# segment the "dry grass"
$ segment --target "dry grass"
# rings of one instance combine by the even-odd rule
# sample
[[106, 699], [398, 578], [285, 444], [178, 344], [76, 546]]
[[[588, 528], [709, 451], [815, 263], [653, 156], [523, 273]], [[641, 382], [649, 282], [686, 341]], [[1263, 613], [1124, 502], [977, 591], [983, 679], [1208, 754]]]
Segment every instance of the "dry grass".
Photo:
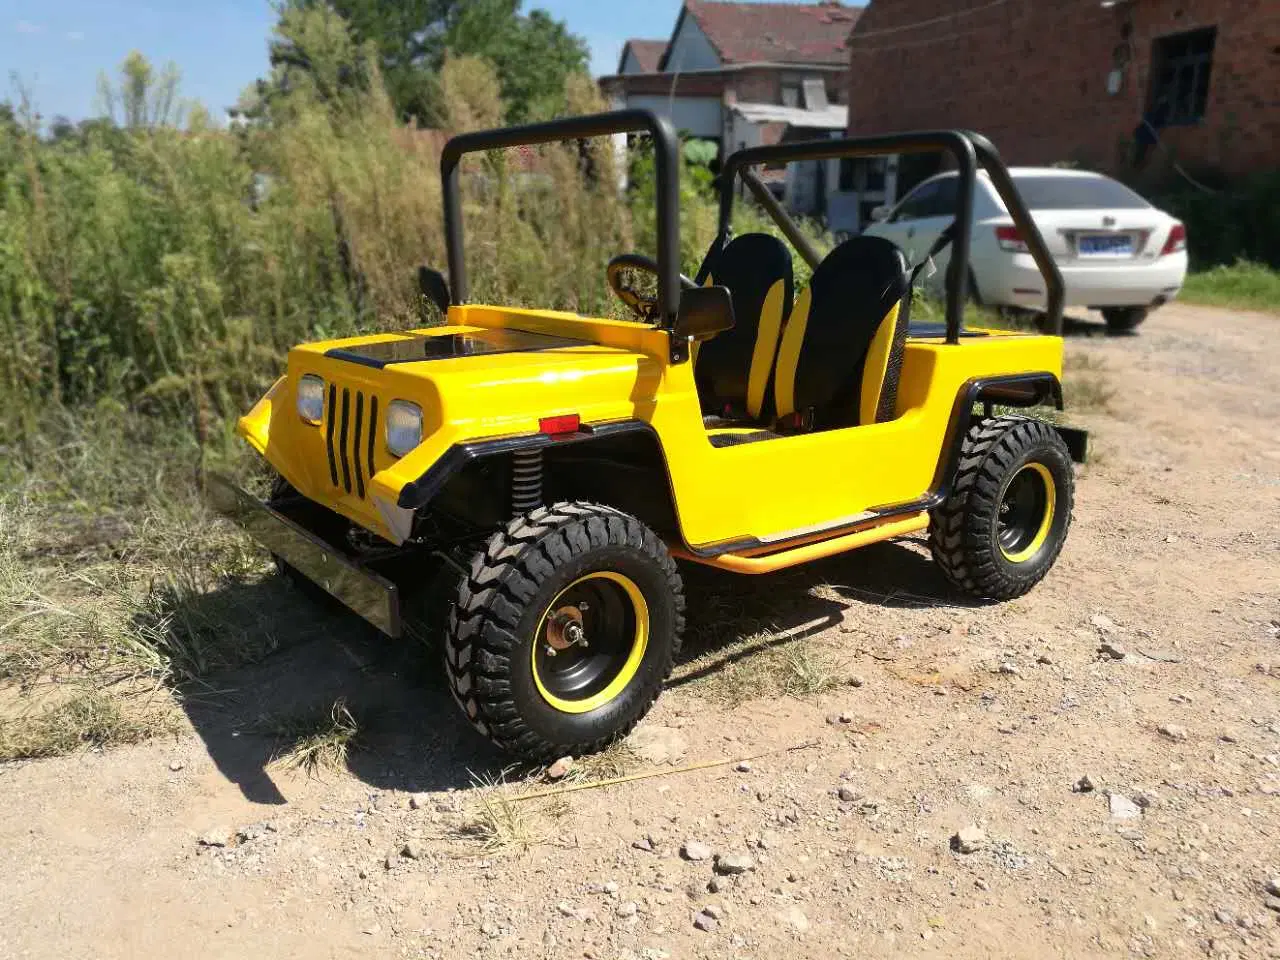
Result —
[[604, 781], [628, 775], [638, 768], [641, 759], [623, 739], [613, 743], [597, 754], [576, 758], [573, 768], [566, 778], [566, 782], [577, 783]]
[[705, 662], [711, 658], [689, 663], [681, 673], [697, 674], [706, 669], [706, 674], [691, 682], [693, 690], [712, 700], [730, 707], [754, 700], [789, 696], [801, 699], [817, 698], [844, 683], [843, 663], [835, 659], [812, 639], [788, 640], [770, 632], [760, 632], [747, 637], [735, 644], [716, 651], [715, 658], [722, 663], [717, 667]]
[[289, 746], [276, 754], [272, 761], [273, 765], [285, 769], [302, 770], [309, 777], [318, 777], [326, 772], [340, 772], [345, 770], [349, 752], [357, 747], [360, 730], [359, 723], [344, 700], [340, 699], [333, 703], [327, 712], [291, 718], [276, 723], [274, 733], [291, 741]]
[[1089, 353], [1069, 349], [1064, 359], [1063, 382], [1067, 411], [1098, 412], [1110, 412], [1115, 392], [1111, 385], [1108, 367], [1104, 361]]
[[[464, 820], [453, 832], [456, 837], [478, 844], [484, 855], [493, 856], [523, 853], [546, 841], [546, 835], [542, 830], [538, 811], [528, 804], [523, 804], [509, 792], [505, 774], [495, 776], [473, 776], [475, 787], [470, 808]], [[564, 804], [562, 800], [557, 804], [552, 804], [551, 811], [553, 816], [564, 815]]]
[[134, 743], [175, 730], [173, 715], [163, 710], [140, 710], [135, 703], [131, 712], [123, 708], [120, 700], [91, 688], [87, 688], [56, 706], [0, 721], [0, 761], [53, 757], [73, 752], [79, 749]]

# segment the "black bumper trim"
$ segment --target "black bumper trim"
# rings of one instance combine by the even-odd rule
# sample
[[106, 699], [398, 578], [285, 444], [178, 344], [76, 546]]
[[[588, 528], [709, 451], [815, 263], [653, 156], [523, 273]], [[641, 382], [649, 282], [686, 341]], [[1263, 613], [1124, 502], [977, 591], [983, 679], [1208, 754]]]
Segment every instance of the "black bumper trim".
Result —
[[398, 590], [395, 584], [345, 556], [342, 552], [246, 492], [224, 477], [210, 475], [205, 493], [213, 507], [248, 532], [253, 539], [294, 568], [385, 634], [395, 639], [403, 635]]

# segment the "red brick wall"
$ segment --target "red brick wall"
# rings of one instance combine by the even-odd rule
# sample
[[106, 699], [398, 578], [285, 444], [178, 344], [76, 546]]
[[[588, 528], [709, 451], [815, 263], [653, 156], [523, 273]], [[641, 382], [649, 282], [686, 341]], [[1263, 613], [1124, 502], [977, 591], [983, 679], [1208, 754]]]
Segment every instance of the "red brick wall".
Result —
[[[875, 0], [863, 14], [851, 39], [850, 128], [856, 135], [942, 127], [971, 128], [989, 135], [1008, 162], [1040, 165], [1068, 159], [1109, 171], [1121, 168], [1149, 97], [1152, 42], [1157, 37], [1209, 26], [1218, 27], [1206, 115], [1198, 125], [1165, 128], [1160, 135], [1184, 166], [1236, 173], [1280, 166], [1280, 0], [1133, 0], [1105, 10], [1097, 0], [1011, 0], [993, 5], [991, 0]], [[1108, 73], [1126, 62], [1122, 89], [1114, 97], [1106, 92]], [[1127, 45], [1123, 37], [1126, 21], [1133, 26]]]

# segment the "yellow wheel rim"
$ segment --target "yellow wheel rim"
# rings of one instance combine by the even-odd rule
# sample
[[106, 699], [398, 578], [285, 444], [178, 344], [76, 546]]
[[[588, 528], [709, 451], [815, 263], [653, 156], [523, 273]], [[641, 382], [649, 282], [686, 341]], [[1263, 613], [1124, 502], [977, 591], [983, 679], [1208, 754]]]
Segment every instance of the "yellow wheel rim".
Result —
[[1047, 467], [1040, 463], [1032, 462], [1024, 465], [1010, 480], [1001, 495], [1000, 514], [996, 523], [997, 539], [1005, 561], [1016, 564], [1026, 562], [1038, 554], [1048, 540], [1056, 514], [1056, 484]]
[[[608, 704], [623, 692], [637, 675], [648, 645], [650, 624], [648, 603], [638, 585], [625, 575], [611, 571], [597, 571], [573, 581], [551, 601], [539, 622], [531, 647], [531, 671], [538, 694], [554, 709], [568, 714], [584, 714]], [[569, 688], [582, 687], [581, 695]]]

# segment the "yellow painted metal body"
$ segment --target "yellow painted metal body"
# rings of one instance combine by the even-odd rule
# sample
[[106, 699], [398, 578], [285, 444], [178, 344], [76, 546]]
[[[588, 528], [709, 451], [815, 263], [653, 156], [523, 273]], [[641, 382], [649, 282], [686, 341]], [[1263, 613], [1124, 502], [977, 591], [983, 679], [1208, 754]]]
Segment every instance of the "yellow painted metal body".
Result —
[[[418, 479], [454, 445], [478, 440], [536, 434], [540, 418], [577, 413], [585, 425], [637, 420], [652, 425], [664, 455], [683, 542], [672, 546], [701, 550], [752, 536], [766, 544], [798, 537], [848, 520], [852, 529], [869, 510], [910, 502], [927, 494], [935, 477], [957, 397], [970, 379], [1041, 372], [1061, 377], [1062, 341], [1055, 337], [993, 331], [949, 346], [941, 338], [908, 340], [893, 421], [716, 448], [708, 440], [690, 362], [671, 364], [668, 332], [637, 323], [583, 317], [569, 313], [463, 305], [450, 307], [446, 327], [301, 345], [290, 351], [287, 373], [239, 424], [240, 433], [302, 494], [389, 540], [398, 540], [377, 502], [395, 504], [403, 486]], [[373, 444], [373, 471], [363, 498], [332, 484], [323, 426], [304, 423], [297, 414], [294, 386], [303, 374], [315, 373], [331, 384], [377, 398], [382, 411], [394, 399], [412, 400], [424, 409], [424, 442], [402, 459], [390, 455], [380, 435]], [[380, 369], [325, 356], [330, 349], [399, 338], [455, 334], [487, 328], [510, 328], [589, 341], [588, 345], [391, 364]], [[863, 536], [848, 541], [848, 549], [878, 538]], [[881, 539], [901, 533], [886, 526]], [[799, 551], [794, 562], [813, 558]]]

